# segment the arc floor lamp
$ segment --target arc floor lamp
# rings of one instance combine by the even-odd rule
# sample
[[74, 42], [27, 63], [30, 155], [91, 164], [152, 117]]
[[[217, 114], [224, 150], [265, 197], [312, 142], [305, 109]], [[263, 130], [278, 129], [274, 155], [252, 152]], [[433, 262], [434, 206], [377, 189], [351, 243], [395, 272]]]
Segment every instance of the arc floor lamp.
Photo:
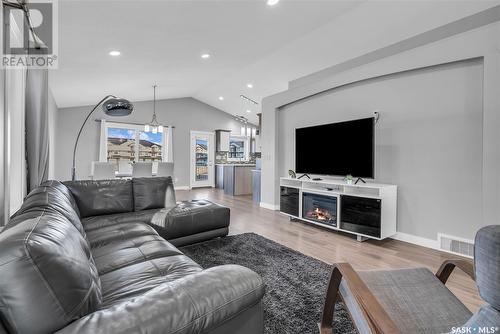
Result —
[[73, 153], [72, 166], [71, 173], [73, 182], [76, 178], [76, 154], [78, 142], [81, 135], [83, 129], [88, 120], [95, 110], [102, 104], [102, 108], [105, 114], [109, 116], [117, 117], [130, 115], [133, 111], [134, 107], [132, 103], [125, 99], [118, 98], [113, 95], [108, 95], [98, 102], [90, 112], [85, 119], [78, 133], [75, 143]]

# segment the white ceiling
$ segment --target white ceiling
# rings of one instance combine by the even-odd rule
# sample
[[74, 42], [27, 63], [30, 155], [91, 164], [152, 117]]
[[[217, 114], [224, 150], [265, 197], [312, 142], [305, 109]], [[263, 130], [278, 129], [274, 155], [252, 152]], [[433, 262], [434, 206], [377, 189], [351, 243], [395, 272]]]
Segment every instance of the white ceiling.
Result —
[[[240, 98], [240, 93], [260, 102], [262, 98], [287, 89], [289, 81], [463, 17], [495, 5], [499, 1], [388, 1], [384, 2], [344, 1], [283, 0], [274, 7], [267, 6], [265, 0], [141, 1], [59, 1], [59, 69], [50, 72], [50, 86], [59, 108], [93, 104], [106, 94], [118, 95], [134, 101], [152, 100], [152, 83], [158, 83], [157, 99], [191, 96], [230, 113], [247, 117], [254, 122], [261, 106], [254, 107]], [[116, 49], [121, 50], [121, 57], [110, 57], [107, 52]], [[213, 56], [208, 60], [200, 59], [202, 52]], [[255, 84], [251, 90], [245, 86], [248, 82]], [[219, 101], [218, 96], [223, 96], [225, 101]]]
[[[274, 7], [267, 6], [265, 0], [242, 1], [59, 1], [59, 68], [51, 73], [50, 85], [59, 108], [93, 104], [106, 94], [111, 93], [132, 100], [152, 100], [152, 83], [158, 83], [157, 98], [169, 98], [194, 96], [245, 67], [254, 63], [288, 43], [331, 21], [334, 17], [355, 6], [356, 2], [295, 1], [285, 1]], [[242, 79], [244, 84], [239, 87], [239, 94], [244, 93], [258, 101], [264, 92], [256, 86], [254, 91], [247, 89], [245, 83], [259, 79], [257, 75]], [[224, 96], [228, 102], [234, 98], [221, 88], [213, 100], [218, 101], [218, 96]], [[114, 49], [121, 50], [121, 57], [109, 57], [108, 52]], [[206, 52], [213, 56], [208, 60], [201, 60], [200, 55]], [[275, 78], [283, 85], [287, 82], [281, 78]], [[229, 108], [223, 108], [229, 112], [234, 111]]]

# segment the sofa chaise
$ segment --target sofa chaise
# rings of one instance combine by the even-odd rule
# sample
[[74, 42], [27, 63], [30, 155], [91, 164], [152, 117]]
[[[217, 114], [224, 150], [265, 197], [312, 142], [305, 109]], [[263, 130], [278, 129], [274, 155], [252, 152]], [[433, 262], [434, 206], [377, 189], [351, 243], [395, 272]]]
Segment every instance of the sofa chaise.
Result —
[[[175, 204], [171, 179], [156, 178], [108, 181], [47, 182], [30, 193], [20, 209], [11, 219], [0, 235], [0, 333], [241, 333], [263, 333], [262, 297], [265, 289], [261, 277], [249, 269], [235, 265], [220, 266], [204, 270], [159, 234], [150, 224], [154, 216], [166, 225], [155, 228], [178, 245], [227, 234], [227, 226], [218, 222], [224, 211], [214, 207], [203, 213], [201, 207], [212, 207], [211, 203], [193, 203]], [[196, 226], [202, 224], [199, 217], [207, 219], [205, 229]], [[190, 220], [190, 211], [195, 211]]]

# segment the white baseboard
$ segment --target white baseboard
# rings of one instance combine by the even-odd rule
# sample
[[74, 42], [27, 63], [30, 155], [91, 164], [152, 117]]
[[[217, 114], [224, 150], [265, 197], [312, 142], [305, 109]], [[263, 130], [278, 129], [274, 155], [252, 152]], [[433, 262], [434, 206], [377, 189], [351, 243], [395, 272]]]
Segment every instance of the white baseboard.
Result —
[[188, 186], [174, 186], [174, 190], [189, 190], [192, 189]]
[[[445, 249], [440, 248], [439, 240], [434, 240], [425, 238], [404, 233], [398, 231], [394, 236], [390, 237], [393, 239], [406, 242], [420, 246], [432, 249], [462, 257], [468, 258], [472, 259], [474, 257], [463, 254], [456, 253]], [[468, 241], [468, 239], [462, 239]]]
[[439, 244], [437, 240], [429, 239], [413, 235], [400, 232], [397, 232], [394, 236], [390, 237], [393, 239], [406, 242], [417, 245], [443, 251], [439, 248]]
[[275, 211], [279, 210], [279, 205], [275, 205], [267, 203], [261, 202], [260, 203], [260, 207], [271, 210]]

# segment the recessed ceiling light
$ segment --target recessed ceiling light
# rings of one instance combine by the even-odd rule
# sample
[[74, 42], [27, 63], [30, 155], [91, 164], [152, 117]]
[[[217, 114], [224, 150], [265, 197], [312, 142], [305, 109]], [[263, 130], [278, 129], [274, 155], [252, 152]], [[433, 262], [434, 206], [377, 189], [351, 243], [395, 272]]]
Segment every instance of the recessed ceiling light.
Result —
[[248, 83], [247, 86], [249, 88], [253, 88], [253, 84], [252, 83]]
[[253, 111], [249, 110], [246, 110], [247, 113], [251, 113]]
[[267, 5], [272, 6], [276, 5], [277, 3], [278, 5], [279, 0], [268, 0], [267, 3]]
[[208, 59], [212, 56], [210, 54], [206, 53], [204, 54], [202, 54], [201, 57], [203, 59]]
[[109, 55], [112, 56], [118, 56], [122, 53], [121, 52], [117, 50], [113, 50], [109, 52]]
[[222, 97], [221, 95], [218, 99], [221, 101], [225, 100], [224, 99], [223, 95]]

